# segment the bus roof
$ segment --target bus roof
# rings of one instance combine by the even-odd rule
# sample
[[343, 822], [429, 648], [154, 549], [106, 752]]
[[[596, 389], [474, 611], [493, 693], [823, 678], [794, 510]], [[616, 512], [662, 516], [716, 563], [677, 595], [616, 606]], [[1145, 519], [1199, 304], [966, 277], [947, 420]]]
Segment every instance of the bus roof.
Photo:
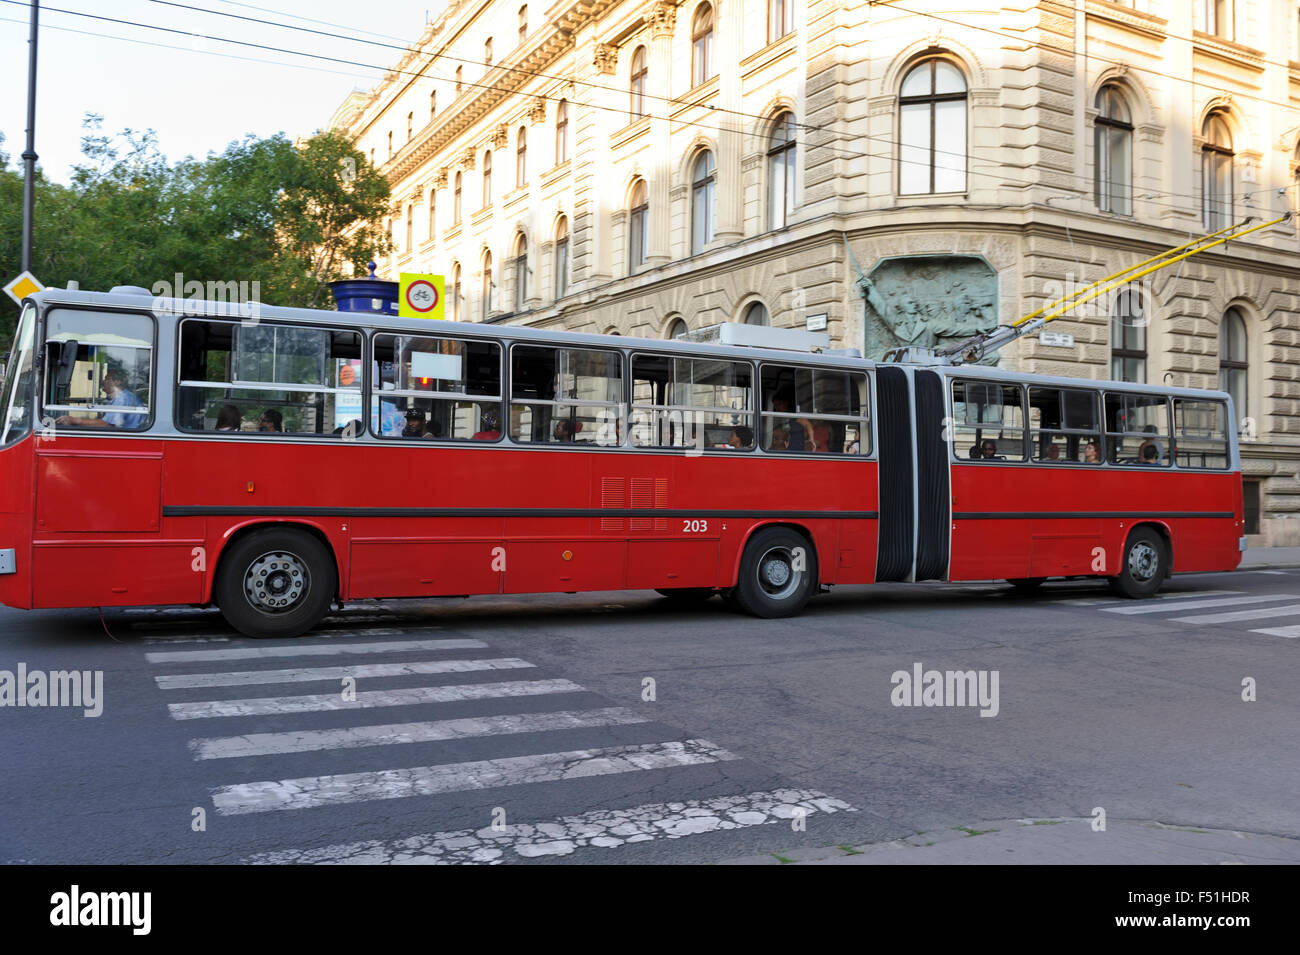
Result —
[[[844, 355], [598, 334], [516, 325], [441, 321], [432, 329], [428, 319], [414, 319], [363, 312], [348, 312], [257, 304], [257, 321], [266, 320], [428, 335], [443, 334], [517, 342], [554, 343], [633, 350], [671, 351], [683, 354], [722, 359], [764, 359], [862, 369], [905, 368], [935, 370], [946, 376], [1011, 381], [1032, 385], [1086, 387], [1115, 391], [1167, 394], [1176, 397], [1230, 400], [1230, 395], [1221, 391], [1076, 377], [1024, 373], [994, 366], [970, 365], [914, 365], [882, 362]], [[48, 288], [26, 297], [43, 308], [53, 306], [130, 309], [178, 319], [207, 317], [249, 321], [249, 304], [208, 300], [157, 298], [144, 291], [118, 290], [109, 292]]]

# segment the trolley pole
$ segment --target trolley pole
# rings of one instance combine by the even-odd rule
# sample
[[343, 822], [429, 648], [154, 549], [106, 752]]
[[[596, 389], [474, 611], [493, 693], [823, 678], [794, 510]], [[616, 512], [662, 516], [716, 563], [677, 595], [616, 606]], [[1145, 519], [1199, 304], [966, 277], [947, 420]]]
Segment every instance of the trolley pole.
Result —
[[26, 146], [22, 156], [24, 163], [24, 180], [21, 267], [24, 272], [30, 271], [32, 263], [35, 172], [35, 164], [38, 157], [35, 151], [35, 113], [37, 70], [37, 52], [39, 9], [39, 0], [31, 0], [31, 18], [29, 48], [29, 68], [27, 114]]

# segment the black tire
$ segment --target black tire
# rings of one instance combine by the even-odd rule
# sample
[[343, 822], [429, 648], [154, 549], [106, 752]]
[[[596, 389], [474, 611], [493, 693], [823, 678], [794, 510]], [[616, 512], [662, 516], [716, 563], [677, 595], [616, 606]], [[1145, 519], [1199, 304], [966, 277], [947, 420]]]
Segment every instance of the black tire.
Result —
[[1029, 578], [1008, 579], [1007, 582], [1014, 587], [1017, 592], [1024, 594], [1030, 594], [1036, 592], [1041, 586], [1047, 578], [1039, 577]]
[[295, 637], [311, 629], [327, 614], [336, 589], [337, 574], [332, 555], [318, 539], [306, 532], [289, 528], [269, 528], [254, 532], [234, 543], [222, 556], [214, 588], [214, 597], [225, 619], [236, 630], [251, 637]]
[[655, 592], [675, 603], [684, 604], [701, 603], [713, 596], [716, 591], [712, 588], [657, 588]]
[[[776, 527], [761, 530], [752, 537], [746, 547], [742, 558], [738, 583], [731, 593], [732, 600], [743, 611], [762, 618], [777, 618], [793, 616], [801, 611], [816, 590], [818, 578], [816, 553], [809, 541], [802, 534], [787, 528]], [[796, 556], [801, 550], [803, 555], [803, 570], [796, 570]]]
[[1126, 542], [1121, 561], [1121, 571], [1119, 575], [1107, 578], [1112, 591], [1121, 596], [1136, 599], [1149, 597], [1157, 591], [1170, 572], [1170, 556], [1164, 540], [1157, 532], [1149, 527], [1138, 527], [1131, 532]]

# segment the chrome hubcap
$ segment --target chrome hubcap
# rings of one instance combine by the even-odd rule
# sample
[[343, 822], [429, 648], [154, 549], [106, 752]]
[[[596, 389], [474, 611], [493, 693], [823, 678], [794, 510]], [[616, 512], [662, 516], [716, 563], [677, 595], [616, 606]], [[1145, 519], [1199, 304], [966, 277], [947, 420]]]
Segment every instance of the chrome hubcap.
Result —
[[266, 613], [283, 613], [293, 610], [300, 602], [310, 585], [310, 577], [306, 566], [297, 555], [286, 552], [270, 552], [262, 555], [252, 562], [246, 572], [244, 580], [244, 592], [250, 605]]
[[1159, 570], [1159, 554], [1157, 548], [1147, 542], [1143, 541], [1136, 544], [1131, 548], [1128, 558], [1128, 567], [1131, 577], [1138, 581], [1145, 582], [1151, 580]]
[[792, 554], [786, 547], [771, 548], [762, 555], [758, 563], [758, 582], [763, 591], [770, 597], [777, 600], [789, 598], [801, 584], [804, 572], [794, 570]]

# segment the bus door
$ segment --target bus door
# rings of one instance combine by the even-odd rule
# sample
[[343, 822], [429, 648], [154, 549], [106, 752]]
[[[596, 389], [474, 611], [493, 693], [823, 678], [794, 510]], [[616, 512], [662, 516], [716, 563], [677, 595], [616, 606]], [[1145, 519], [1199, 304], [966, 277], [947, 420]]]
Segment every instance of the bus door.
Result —
[[876, 581], [913, 581], [947, 578], [949, 561], [950, 499], [947, 441], [944, 426], [943, 378], [933, 370], [896, 366], [880, 366], [876, 378], [879, 478], [879, 531], [877, 547]]

